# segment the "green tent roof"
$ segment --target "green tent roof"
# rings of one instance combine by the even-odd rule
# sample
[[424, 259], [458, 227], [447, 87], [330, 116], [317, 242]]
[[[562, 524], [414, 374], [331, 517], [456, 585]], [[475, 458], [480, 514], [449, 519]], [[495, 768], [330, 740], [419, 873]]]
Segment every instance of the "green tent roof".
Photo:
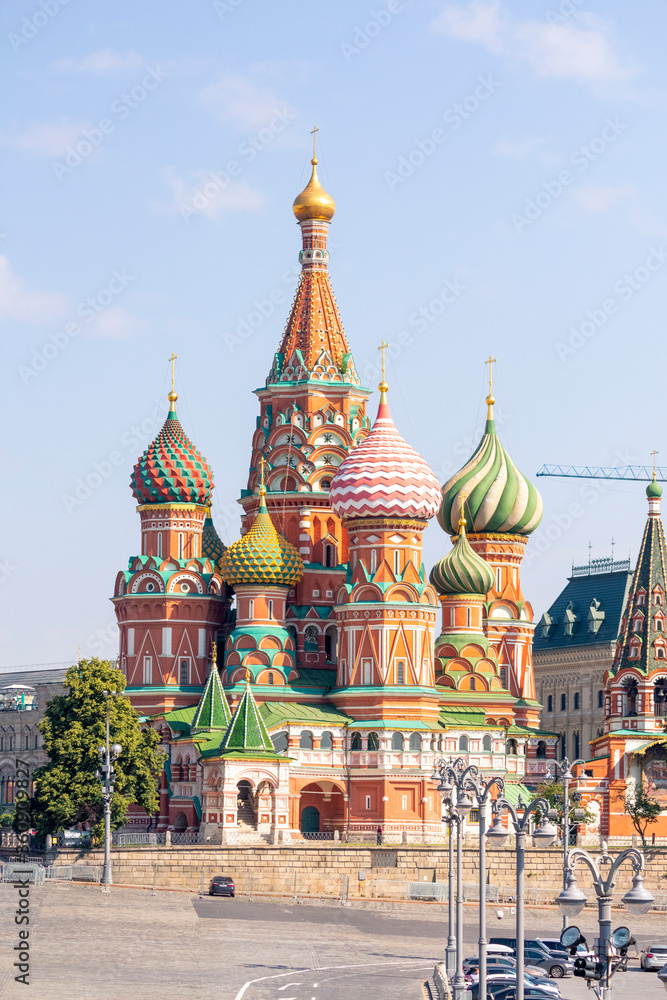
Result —
[[191, 725], [191, 732], [195, 733], [200, 731], [213, 729], [226, 730], [231, 720], [231, 711], [222, 687], [217, 669], [214, 663], [203, 691]]
[[221, 753], [232, 751], [249, 753], [256, 751], [274, 754], [275, 750], [269, 736], [267, 728], [253, 695], [249, 683], [246, 687], [220, 745]]

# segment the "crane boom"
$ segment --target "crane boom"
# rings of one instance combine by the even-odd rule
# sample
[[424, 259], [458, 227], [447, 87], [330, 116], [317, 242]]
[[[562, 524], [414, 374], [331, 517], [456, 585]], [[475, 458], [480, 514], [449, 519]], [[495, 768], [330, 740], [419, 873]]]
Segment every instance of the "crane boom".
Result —
[[612, 467], [583, 467], [559, 465], [543, 465], [537, 473], [538, 477], [545, 476], [600, 479], [609, 479], [639, 481], [651, 481], [654, 477], [660, 481], [667, 481], [667, 469], [640, 466]]

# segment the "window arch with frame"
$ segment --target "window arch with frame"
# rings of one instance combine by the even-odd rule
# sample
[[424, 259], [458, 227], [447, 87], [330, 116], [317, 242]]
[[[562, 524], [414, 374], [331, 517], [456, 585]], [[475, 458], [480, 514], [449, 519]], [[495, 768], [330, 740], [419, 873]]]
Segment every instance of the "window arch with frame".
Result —
[[404, 742], [402, 733], [396, 732], [392, 736], [391, 746], [393, 751], [402, 751]]

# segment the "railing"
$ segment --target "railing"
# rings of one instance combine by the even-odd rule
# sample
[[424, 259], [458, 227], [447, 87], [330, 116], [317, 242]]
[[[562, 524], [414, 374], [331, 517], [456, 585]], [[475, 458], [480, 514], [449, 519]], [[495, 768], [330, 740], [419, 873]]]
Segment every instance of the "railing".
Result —
[[443, 902], [447, 900], [447, 895], [448, 887], [446, 883], [428, 882], [412, 882], [405, 885], [405, 899], [428, 899]]
[[38, 885], [43, 884], [46, 876], [44, 867], [38, 864], [27, 864], [5, 863], [2, 868], [2, 882], [28, 881]]
[[112, 834], [112, 841], [116, 846], [139, 845], [156, 845], [165, 843], [165, 835], [152, 832], [122, 833], [118, 832]]
[[627, 571], [631, 571], [631, 563], [630, 559], [615, 561], [608, 557], [591, 560], [588, 564], [572, 567], [571, 576], [577, 577], [593, 575], [610, 572]]
[[301, 831], [301, 837], [306, 840], [317, 841], [332, 841], [336, 839], [333, 830], [329, 831], [321, 831], [317, 832], [309, 831]]
[[201, 843], [199, 832], [177, 832], [171, 831], [171, 841], [172, 845], [188, 845]]

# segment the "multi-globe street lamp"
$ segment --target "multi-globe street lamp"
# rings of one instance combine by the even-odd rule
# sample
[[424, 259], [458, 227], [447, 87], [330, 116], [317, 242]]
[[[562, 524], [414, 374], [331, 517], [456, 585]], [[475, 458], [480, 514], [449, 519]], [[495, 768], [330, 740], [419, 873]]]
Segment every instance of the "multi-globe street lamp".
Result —
[[[577, 916], [586, 904], [586, 895], [578, 888], [574, 871], [577, 861], [583, 861], [591, 872], [598, 903], [599, 938], [598, 943], [598, 963], [585, 962], [583, 974], [586, 979], [600, 981], [599, 994], [600, 1000], [605, 1000], [610, 990], [610, 982], [613, 972], [611, 967], [612, 949], [615, 943], [611, 930], [611, 910], [616, 877], [618, 870], [625, 861], [629, 860], [635, 872], [631, 888], [621, 900], [631, 914], [637, 916], [646, 913], [654, 901], [654, 897], [643, 885], [642, 871], [645, 861], [643, 852], [635, 848], [625, 849], [613, 860], [607, 852], [605, 844], [598, 861], [583, 849], [577, 848], [568, 852], [567, 859], [568, 882], [556, 900], [564, 917], [568, 920]], [[601, 865], [610, 866], [606, 879], [601, 871]]]
[[105, 847], [104, 865], [102, 882], [104, 891], [110, 891], [109, 887], [113, 882], [110, 854], [111, 842], [111, 804], [114, 788], [115, 773], [113, 769], [113, 762], [118, 758], [122, 751], [121, 745], [116, 743], [110, 745], [110, 697], [117, 693], [104, 691], [103, 693], [106, 699], [106, 716], [105, 745], [99, 747], [98, 751], [101, 761], [101, 770], [96, 771], [96, 776], [102, 785], [102, 798], [104, 805]]
[[[549, 847], [555, 842], [557, 830], [548, 817], [550, 808], [548, 801], [541, 797], [524, 806], [520, 796], [518, 806], [523, 812], [521, 819], [512, 804], [506, 798], [500, 797], [495, 800], [493, 807], [494, 822], [486, 835], [492, 845], [502, 847], [510, 835], [510, 829], [504, 826], [502, 816], [508, 814], [515, 834], [517, 875], [516, 882], [516, 1000], [524, 1000], [524, 941], [525, 937], [524, 924], [524, 908], [525, 888], [524, 879], [526, 838], [530, 831], [531, 818], [537, 809], [541, 812], [541, 819], [532, 834], [534, 843], [538, 846]], [[480, 997], [485, 997], [485, 993], [480, 992]]]
[[[578, 766], [582, 766], [585, 762], [579, 758], [571, 763], [566, 756], [562, 761], [555, 763], [557, 778], [562, 783], [563, 789], [562, 800], [559, 795], [554, 795], [554, 805], [559, 809], [562, 804], [563, 816], [563, 888], [567, 889], [568, 869], [568, 864], [567, 860], [570, 847], [570, 823], [572, 819], [576, 821], [583, 819], [586, 812], [580, 808], [581, 793], [576, 791], [570, 796], [574, 805], [570, 805], [569, 785], [574, 778], [573, 769]], [[563, 929], [567, 924], [567, 917], [563, 915]]]
[[[486, 806], [491, 796], [491, 791], [495, 786], [501, 793], [504, 787], [504, 779], [494, 776], [486, 782], [479, 778], [479, 771], [477, 765], [467, 765], [464, 758], [437, 761], [432, 779], [439, 782], [437, 790], [441, 795], [447, 810], [446, 820], [449, 827], [449, 862], [448, 885], [449, 925], [446, 954], [448, 977], [453, 975], [454, 999], [459, 1000], [466, 988], [462, 967], [463, 958], [462, 827], [472, 808], [473, 802], [468, 793], [472, 792], [477, 799], [479, 812], [479, 983], [480, 998], [486, 996], [487, 971], [486, 956], [486, 865], [485, 842]], [[456, 902], [456, 941], [452, 936], [453, 920], [453, 854], [452, 827], [454, 823], [457, 829]]]

